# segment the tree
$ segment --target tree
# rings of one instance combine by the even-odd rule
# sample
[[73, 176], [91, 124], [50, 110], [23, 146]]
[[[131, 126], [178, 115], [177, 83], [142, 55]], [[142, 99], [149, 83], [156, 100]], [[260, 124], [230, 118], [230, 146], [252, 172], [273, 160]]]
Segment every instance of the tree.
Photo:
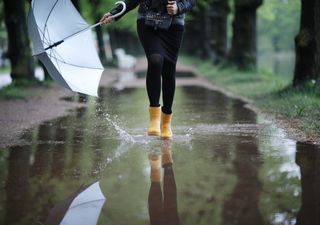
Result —
[[320, 84], [320, 2], [318, 1], [316, 1], [315, 6], [315, 36], [317, 43], [316, 64], [315, 67], [315, 79], [318, 85]]
[[194, 9], [187, 14], [188, 18], [186, 25], [185, 39], [183, 49], [188, 53], [194, 54], [203, 58], [209, 58], [216, 64], [220, 62], [225, 58], [227, 50], [227, 18], [229, 11], [228, 0], [210, 0], [198, 2]]
[[320, 5], [319, 1], [313, 0], [301, 0], [301, 13], [300, 28], [299, 32], [295, 38], [296, 56], [296, 61], [294, 74], [293, 85], [295, 86], [302, 85], [308, 82], [313, 80], [319, 83], [320, 75], [320, 25], [319, 27], [320, 19]]
[[5, 65], [6, 52], [7, 42], [7, 35], [5, 26], [4, 22], [3, 3], [1, 0], [0, 5], [0, 58], [1, 56], [0, 63], [0, 67], [4, 67]]
[[35, 79], [34, 72], [34, 63], [31, 55], [31, 51], [26, 22], [25, 7], [25, 1], [21, 0], [4, 0], [4, 10], [5, 22], [7, 30], [9, 44], [8, 49], [8, 55], [11, 62], [11, 76], [13, 80], [29, 79], [31, 80]]
[[209, 31], [207, 33], [209, 42], [204, 42], [207, 44], [210, 51], [211, 58], [216, 65], [225, 59], [227, 51], [227, 19], [230, 8], [229, 10], [228, 0], [213, 0], [209, 9], [210, 10], [206, 10], [205, 14], [208, 21], [206, 24], [208, 24]]
[[205, 33], [209, 30], [205, 28], [209, 26], [205, 25], [204, 16], [206, 8], [206, 2], [200, 0], [192, 11], [188, 12], [187, 17], [187, 22], [185, 26], [184, 41], [183, 39], [182, 51], [184, 51], [188, 54], [190, 54], [201, 57], [201, 58], [205, 58], [209, 57], [208, 50], [209, 49], [205, 49], [204, 45], [206, 37]]
[[[101, 26], [97, 26], [95, 29], [96, 34], [97, 38], [98, 48], [98, 53], [101, 61], [103, 65], [105, 65], [107, 64], [107, 60], [105, 51], [105, 47], [103, 35], [103, 31]], [[103, 14], [101, 11], [102, 10], [96, 10], [99, 9], [104, 8], [102, 5], [103, 2], [100, 0], [89, 0], [89, 1], [93, 7], [91, 9], [91, 13], [93, 20], [94, 18], [94, 23], [99, 21]]]
[[257, 8], [263, 4], [263, 0], [235, 0], [235, 14], [232, 26], [233, 26], [233, 33], [231, 51], [230, 49], [229, 58], [230, 62], [243, 69], [250, 68], [256, 68], [257, 60], [257, 40], [256, 18], [257, 18], [256, 14]]

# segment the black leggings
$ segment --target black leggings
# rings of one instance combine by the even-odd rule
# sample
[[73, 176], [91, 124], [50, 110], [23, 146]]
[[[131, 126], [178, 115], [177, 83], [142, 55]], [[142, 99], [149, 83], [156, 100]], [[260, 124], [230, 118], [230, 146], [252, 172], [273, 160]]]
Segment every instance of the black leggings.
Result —
[[150, 105], [152, 107], [156, 107], [160, 106], [159, 102], [160, 98], [161, 88], [162, 86], [162, 95], [163, 103], [162, 112], [168, 114], [172, 114], [172, 106], [174, 97], [175, 89], [175, 78], [176, 64], [166, 59], [160, 54], [155, 53], [147, 56], [148, 63], [148, 67], [146, 80], [146, 84]]
[[144, 20], [137, 20], [137, 29], [139, 38], [147, 56], [148, 64], [147, 76], [146, 83], [150, 106], [155, 107], [160, 106], [159, 102], [160, 100], [161, 88], [162, 86], [162, 94], [163, 102], [162, 113], [171, 114], [175, 90], [175, 79], [176, 63], [183, 35], [183, 25], [173, 25], [167, 30], [157, 29], [157, 30], [144, 24]]

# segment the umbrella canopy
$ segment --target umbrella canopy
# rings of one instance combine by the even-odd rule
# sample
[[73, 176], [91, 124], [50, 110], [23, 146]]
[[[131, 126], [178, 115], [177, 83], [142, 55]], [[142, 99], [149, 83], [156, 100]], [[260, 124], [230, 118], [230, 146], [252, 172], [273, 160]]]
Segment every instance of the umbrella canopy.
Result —
[[73, 91], [93, 96], [97, 96], [99, 82], [104, 68], [101, 63], [96, 51], [91, 30], [95, 26], [100, 25], [99, 23], [93, 26], [89, 26], [74, 7], [70, 0], [32, 0], [28, 18], [28, 26], [29, 32], [33, 45], [33, 49], [34, 53], [44, 65], [53, 79], [64, 87]]
[[45, 224], [46, 225], [96, 225], [99, 217], [100, 213], [105, 201], [105, 197], [100, 189], [99, 182], [96, 182], [80, 192], [76, 192], [63, 202], [57, 204], [51, 212]]

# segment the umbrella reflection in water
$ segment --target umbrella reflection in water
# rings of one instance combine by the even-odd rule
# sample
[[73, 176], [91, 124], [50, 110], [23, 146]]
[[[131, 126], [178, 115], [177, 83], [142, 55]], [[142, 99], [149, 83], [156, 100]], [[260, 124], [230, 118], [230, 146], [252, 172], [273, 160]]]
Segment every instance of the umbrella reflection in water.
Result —
[[106, 199], [102, 192], [100, 188], [99, 182], [97, 182], [84, 189], [80, 187], [80, 190], [72, 194], [69, 198], [62, 202], [56, 205], [51, 212], [45, 224], [46, 225], [59, 225], [57, 224], [66, 225], [96, 225], [102, 208], [104, 204]]

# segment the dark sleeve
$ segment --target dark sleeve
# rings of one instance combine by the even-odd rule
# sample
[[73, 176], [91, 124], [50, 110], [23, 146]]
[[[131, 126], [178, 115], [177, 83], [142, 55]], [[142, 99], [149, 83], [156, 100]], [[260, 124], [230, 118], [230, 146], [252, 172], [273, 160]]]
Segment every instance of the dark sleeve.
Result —
[[[124, 1], [126, 5], [126, 11], [120, 16], [114, 19], [117, 20], [119, 19], [127, 13], [135, 8], [139, 5], [140, 1], [141, 0], [126, 0]], [[110, 11], [111, 14], [114, 15], [118, 13], [122, 10], [122, 5], [119, 5], [117, 6]]]
[[177, 3], [178, 10], [178, 14], [182, 14], [186, 12], [187, 11], [191, 10], [195, 5], [197, 1], [198, 0], [178, 0]]

